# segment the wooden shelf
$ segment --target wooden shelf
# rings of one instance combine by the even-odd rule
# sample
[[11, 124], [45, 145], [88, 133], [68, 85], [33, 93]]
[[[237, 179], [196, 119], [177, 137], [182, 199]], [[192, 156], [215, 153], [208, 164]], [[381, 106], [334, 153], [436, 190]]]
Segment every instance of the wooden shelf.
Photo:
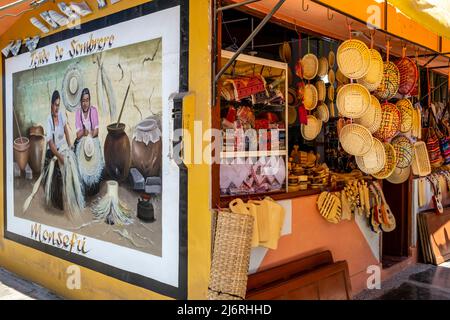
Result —
[[288, 153], [287, 150], [276, 150], [274, 151], [245, 151], [225, 152], [221, 152], [221, 158], [240, 158], [259, 157], [282, 156], [287, 156]]

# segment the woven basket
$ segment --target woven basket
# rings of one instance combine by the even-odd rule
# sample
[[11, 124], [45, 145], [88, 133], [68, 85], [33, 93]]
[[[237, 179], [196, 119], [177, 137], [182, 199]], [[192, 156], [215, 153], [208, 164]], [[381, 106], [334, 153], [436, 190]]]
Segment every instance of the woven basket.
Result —
[[315, 84], [316, 90], [317, 88], [318, 96], [318, 100], [321, 101], [325, 101], [326, 97], [326, 89], [325, 82], [322, 80], [318, 80]]
[[404, 57], [397, 62], [396, 65], [398, 67], [400, 74], [400, 82], [398, 92], [402, 95], [410, 95], [414, 89], [418, 80], [419, 75], [417, 67], [415, 62], [411, 59], [407, 57]]
[[384, 143], [385, 155], [385, 163], [384, 168], [379, 172], [371, 175], [377, 179], [385, 179], [389, 177], [392, 174], [396, 167], [397, 161], [396, 153], [394, 147], [389, 143]]
[[371, 57], [371, 61], [369, 69], [366, 75], [362, 78], [357, 81], [367, 88], [371, 92], [376, 91], [380, 85], [383, 79], [384, 73], [384, 64], [381, 56], [379, 52], [374, 49], [370, 49]]
[[400, 113], [401, 119], [400, 132], [405, 133], [411, 130], [413, 123], [413, 115], [414, 109], [412, 104], [410, 100], [406, 99], [400, 99], [396, 104], [397, 107]]
[[318, 68], [319, 63], [317, 57], [313, 54], [306, 54], [302, 59], [301, 63], [302, 65], [303, 74], [303, 78], [307, 80], [311, 80], [315, 78], [317, 76]]
[[295, 124], [297, 120], [297, 108], [293, 106], [289, 106], [288, 109], [288, 124], [291, 125]]
[[284, 42], [280, 45], [279, 50], [279, 55], [282, 61], [287, 63], [290, 62], [292, 55], [292, 51], [289, 43], [288, 42]]
[[314, 140], [320, 133], [322, 128], [322, 121], [318, 120], [315, 116], [311, 115], [308, 115], [307, 120], [307, 125], [303, 124], [301, 126], [301, 133], [303, 138], [308, 141]]
[[336, 80], [336, 76], [334, 71], [333, 69], [329, 69], [328, 74], [328, 80], [331, 85], [333, 85]]
[[382, 118], [381, 122], [380, 127], [374, 134], [374, 136], [383, 141], [386, 141], [392, 138], [399, 132], [401, 123], [400, 114], [396, 106], [390, 103], [386, 103], [381, 106], [382, 110]]
[[428, 130], [428, 135], [426, 141], [427, 149], [431, 166], [434, 168], [437, 168], [443, 165], [444, 161], [444, 160], [441, 153], [439, 142], [439, 140], [435, 133], [434, 128], [430, 127]]
[[343, 75], [341, 71], [338, 69], [335, 76], [336, 76], [336, 79], [340, 85], [346, 84], [350, 83], [350, 79], [349, 79]]
[[329, 68], [332, 69], [334, 68], [336, 59], [334, 51], [329, 50], [328, 58]]
[[217, 215], [217, 219], [212, 260], [208, 293], [209, 300], [241, 300], [245, 299], [247, 287], [248, 271], [249, 267], [252, 237], [254, 218], [250, 215], [219, 211]]
[[335, 89], [333, 85], [330, 85], [327, 90], [327, 94], [328, 100], [333, 102], [335, 98]]
[[372, 136], [369, 130], [363, 126], [356, 124], [347, 124], [340, 130], [339, 139], [342, 147], [348, 154], [356, 156], [363, 156], [368, 153], [371, 149], [373, 145], [374, 141]]
[[399, 71], [397, 67], [394, 63], [389, 61], [384, 63], [384, 74], [383, 79], [380, 85], [375, 92], [375, 95], [381, 100], [388, 100], [392, 98], [397, 94], [399, 86], [400, 80], [400, 75]]
[[379, 101], [376, 97], [372, 96], [371, 97], [371, 103], [369, 107], [362, 117], [355, 119], [355, 123], [362, 125], [368, 129], [372, 134], [377, 131], [380, 127], [382, 119], [382, 111], [381, 106]]
[[329, 68], [328, 59], [325, 57], [321, 57], [319, 60], [318, 72], [317, 75], [322, 78], [326, 76], [328, 73]]
[[373, 145], [369, 152], [362, 156], [356, 156], [355, 159], [358, 166], [361, 171], [367, 174], [375, 174], [381, 171], [384, 167], [386, 162], [386, 158], [385, 149], [382, 143], [378, 139], [374, 138], [373, 141]]
[[315, 86], [311, 84], [307, 84], [304, 88], [303, 95], [303, 103], [306, 110], [313, 110], [316, 108], [318, 101], [318, 94], [317, 90]]
[[330, 115], [329, 112], [328, 108], [325, 103], [321, 103], [316, 109], [314, 113], [315, 117], [325, 123], [327, 123], [329, 120]]
[[299, 101], [297, 97], [297, 93], [296, 89], [292, 88], [289, 88], [288, 91], [288, 105], [290, 106], [294, 106], [294, 107], [299, 105]]
[[411, 167], [404, 168], [404, 169], [396, 167], [393, 172], [387, 179], [387, 181], [393, 184], [401, 184], [405, 182], [409, 179], [411, 172]]
[[397, 162], [397, 167], [403, 169], [410, 166], [412, 161], [413, 155], [413, 146], [411, 142], [406, 136], [400, 135], [392, 139], [391, 143], [393, 146], [396, 152]]
[[339, 91], [337, 95], [336, 102], [339, 112], [342, 116], [350, 118], [358, 118], [364, 115], [370, 105], [371, 101], [370, 93], [363, 85], [351, 83], [344, 86]]
[[337, 61], [339, 68], [343, 75], [350, 79], [359, 79], [365, 76], [369, 70], [371, 59], [371, 54], [369, 49], [366, 44], [359, 40], [352, 39], [343, 42], [339, 47], [337, 53]]
[[330, 116], [331, 118], [335, 118], [336, 117], [335, 106], [334, 102], [332, 101], [331, 100], [328, 104], [329, 112], [330, 112]]
[[432, 170], [428, 154], [427, 149], [426, 143], [422, 141], [417, 141], [413, 146], [414, 153], [413, 154], [412, 166], [411, 166], [413, 174], [419, 176], [423, 177], [427, 176], [431, 174]]

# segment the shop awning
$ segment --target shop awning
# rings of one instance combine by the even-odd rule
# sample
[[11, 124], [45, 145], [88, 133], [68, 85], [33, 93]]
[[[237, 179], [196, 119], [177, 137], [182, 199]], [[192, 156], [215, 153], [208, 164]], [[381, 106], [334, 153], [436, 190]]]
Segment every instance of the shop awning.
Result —
[[388, 2], [395, 6], [400, 11], [411, 19], [419, 23], [431, 31], [447, 38], [450, 39], [450, 0], [388, 0]]

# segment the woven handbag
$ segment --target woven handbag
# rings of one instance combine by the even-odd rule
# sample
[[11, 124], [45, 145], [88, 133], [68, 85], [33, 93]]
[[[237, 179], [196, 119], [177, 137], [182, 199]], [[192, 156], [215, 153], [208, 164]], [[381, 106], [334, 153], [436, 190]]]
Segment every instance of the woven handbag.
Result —
[[430, 126], [428, 129], [426, 141], [427, 149], [431, 166], [435, 168], [441, 167], [444, 162], [444, 160], [441, 153], [439, 142], [439, 140], [433, 127]]
[[242, 214], [225, 211], [219, 211], [217, 214], [217, 221], [215, 227], [214, 247], [213, 250], [208, 295], [208, 300], [241, 300], [245, 299], [247, 287], [248, 273], [253, 232], [254, 216], [247, 214]]

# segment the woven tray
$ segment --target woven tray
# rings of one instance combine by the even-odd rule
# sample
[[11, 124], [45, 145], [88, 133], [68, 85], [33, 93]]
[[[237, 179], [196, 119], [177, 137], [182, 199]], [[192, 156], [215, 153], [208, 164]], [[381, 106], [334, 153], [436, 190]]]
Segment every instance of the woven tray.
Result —
[[339, 140], [343, 149], [348, 153], [355, 156], [362, 156], [368, 153], [371, 149], [373, 145], [374, 141], [372, 136], [369, 130], [361, 125], [355, 124], [346, 124], [340, 131], [339, 136]]
[[393, 146], [389, 143], [384, 143], [385, 155], [385, 163], [384, 168], [379, 172], [371, 175], [377, 179], [385, 179], [389, 177], [392, 174], [396, 167], [397, 161], [396, 152]]
[[371, 97], [369, 91], [363, 86], [359, 84], [348, 84], [342, 87], [337, 94], [336, 103], [339, 113], [343, 116], [349, 118], [358, 118], [362, 117], [369, 107], [371, 102]]
[[325, 103], [321, 103], [316, 109], [314, 113], [315, 117], [325, 123], [327, 123], [329, 120], [330, 115], [329, 112], [328, 108]]
[[412, 163], [412, 170], [413, 174], [419, 176], [423, 177], [427, 176], [431, 174], [432, 170], [429, 158], [426, 144], [422, 141], [417, 141], [413, 146], [414, 153]]
[[388, 100], [392, 98], [397, 94], [399, 87], [400, 79], [400, 75], [399, 71], [397, 67], [394, 63], [389, 61], [384, 63], [384, 76], [382, 81], [380, 85], [377, 89], [374, 94], [381, 100]]
[[391, 143], [393, 146], [396, 152], [397, 162], [397, 167], [403, 169], [410, 166], [412, 161], [413, 155], [413, 146], [411, 142], [406, 136], [400, 135], [392, 139]]
[[308, 141], [314, 140], [320, 133], [322, 128], [322, 122], [312, 115], [308, 115], [307, 120], [307, 125], [303, 124], [301, 126], [301, 133], [303, 138]]
[[318, 101], [318, 94], [317, 90], [315, 86], [311, 84], [306, 84], [303, 90], [303, 103], [306, 110], [313, 110], [316, 108]]
[[396, 104], [397, 107], [400, 112], [401, 122], [400, 128], [400, 132], [405, 133], [411, 130], [413, 123], [413, 115], [414, 109], [412, 104], [410, 100], [406, 99], [400, 99]]
[[365, 76], [369, 69], [371, 61], [371, 56], [370, 51], [366, 44], [359, 40], [352, 39], [343, 42], [339, 47], [337, 53], [337, 61], [339, 68], [343, 75], [350, 79], [359, 79]]
[[399, 131], [401, 122], [400, 113], [396, 106], [390, 103], [386, 103], [381, 106], [382, 110], [382, 120], [379, 128], [374, 134], [374, 136], [383, 141], [386, 141], [394, 137]]
[[327, 90], [327, 94], [328, 100], [334, 102], [335, 96], [335, 89], [333, 85], [330, 85]]
[[333, 69], [329, 69], [328, 74], [328, 80], [331, 85], [333, 85], [336, 80], [336, 76], [334, 71]]
[[252, 215], [234, 213], [223, 211], [219, 211], [217, 215], [217, 220], [215, 234], [209, 285], [208, 294], [208, 298], [212, 300], [244, 300], [246, 294], [253, 228], [254, 219]]
[[411, 172], [411, 167], [406, 167], [408, 168], [403, 169], [396, 167], [393, 172], [386, 180], [393, 184], [401, 184], [405, 182], [409, 179]]
[[325, 57], [321, 57], [319, 60], [318, 73], [316, 74], [320, 77], [324, 77], [327, 75], [329, 67], [328, 59]]
[[380, 172], [384, 167], [386, 162], [386, 158], [385, 149], [382, 143], [377, 139], [373, 137], [373, 145], [369, 152], [362, 156], [357, 156], [355, 157], [357, 165], [361, 171], [367, 174], [374, 174]]
[[383, 79], [384, 73], [384, 64], [381, 56], [379, 52], [374, 49], [370, 49], [371, 61], [369, 69], [366, 75], [362, 78], [357, 81], [367, 88], [371, 92], [376, 91], [380, 85]]
[[318, 96], [318, 100], [324, 102], [326, 98], [326, 89], [325, 82], [322, 80], [318, 80], [315, 84], [316, 89], [317, 89]]
[[319, 63], [317, 57], [313, 54], [306, 54], [302, 59], [301, 63], [302, 65], [303, 74], [303, 78], [307, 80], [311, 80], [315, 78], [317, 76], [318, 68]]
[[338, 84], [342, 85], [350, 83], [350, 79], [348, 79], [344, 74], [343, 76], [342, 72], [338, 69], [335, 75], [336, 77], [337, 82], [338, 80]]
[[403, 57], [405, 58], [400, 59], [396, 64], [399, 70], [400, 76], [400, 82], [398, 92], [402, 95], [410, 95], [414, 89], [416, 85], [418, 80], [419, 74], [416, 64], [413, 60], [407, 57]]
[[378, 130], [380, 126], [382, 119], [382, 111], [380, 103], [377, 98], [372, 95], [371, 98], [371, 103], [369, 107], [362, 117], [355, 119], [355, 123], [362, 125], [368, 129], [372, 134]]

